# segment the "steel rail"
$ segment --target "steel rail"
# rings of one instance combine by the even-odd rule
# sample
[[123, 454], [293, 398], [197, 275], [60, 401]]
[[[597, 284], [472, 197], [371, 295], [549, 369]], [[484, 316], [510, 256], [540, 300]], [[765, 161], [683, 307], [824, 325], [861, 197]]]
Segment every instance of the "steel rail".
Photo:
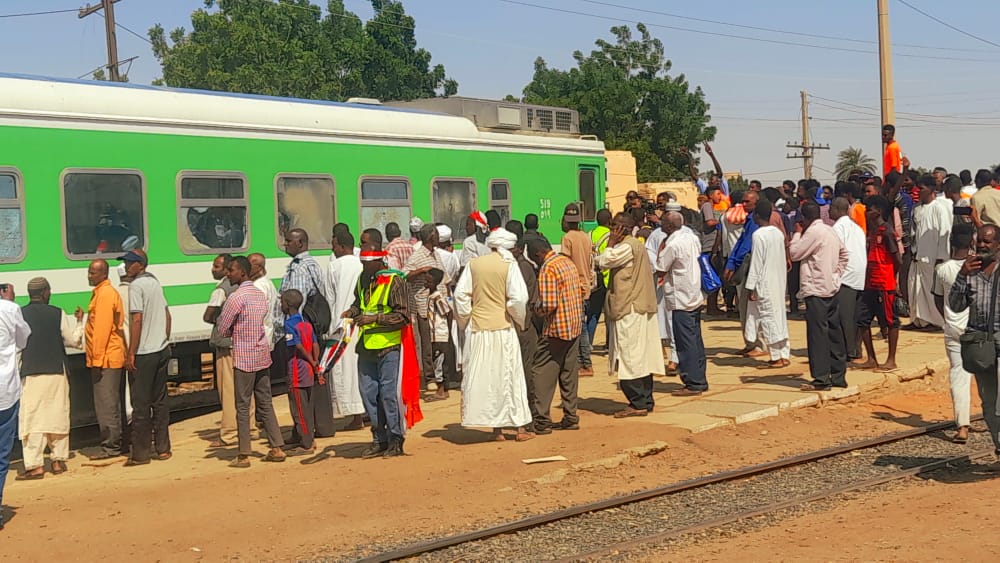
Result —
[[[567, 508], [514, 521], [495, 526], [435, 539], [372, 555], [359, 559], [359, 563], [383, 563], [413, 557], [463, 544], [534, 528], [589, 513], [605, 510], [722, 482], [731, 481], [812, 462], [854, 451], [874, 447], [928, 434], [952, 427], [955, 422], [947, 421], [877, 437], [866, 439], [742, 468], [723, 471], [709, 475]], [[977, 414], [972, 420], [981, 420], [982, 416]]]
[[827, 490], [774, 503], [761, 508], [749, 510], [734, 514], [720, 517], [692, 525], [609, 545], [587, 553], [554, 560], [558, 563], [580, 562], [603, 558], [615, 554], [634, 550], [639, 546], [658, 543], [688, 534], [707, 530], [749, 518], [774, 512], [823, 499], [840, 494], [881, 485], [890, 482], [940, 469], [954, 463], [972, 461], [994, 454], [992, 447], [969, 454], [966, 454], [932, 462], [919, 466], [898, 471], [891, 474], [831, 488]]

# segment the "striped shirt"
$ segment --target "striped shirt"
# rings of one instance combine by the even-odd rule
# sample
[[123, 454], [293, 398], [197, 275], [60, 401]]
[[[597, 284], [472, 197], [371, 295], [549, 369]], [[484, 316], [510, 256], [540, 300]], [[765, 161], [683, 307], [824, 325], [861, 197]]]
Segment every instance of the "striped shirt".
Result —
[[[279, 294], [291, 289], [299, 290], [303, 297], [303, 306], [308, 297], [319, 292], [326, 297], [325, 292], [324, 276], [318, 262], [305, 250], [292, 259], [281, 282]], [[281, 310], [280, 298], [272, 310], [276, 338], [283, 337], [286, 317]]]
[[217, 325], [220, 334], [227, 337], [231, 336], [233, 344], [232, 348], [234, 368], [246, 372], [254, 372], [265, 369], [271, 365], [270, 349], [271, 343], [264, 329], [264, 321], [267, 316], [269, 306], [266, 296], [249, 280], [242, 283], [235, 292], [228, 297], [223, 306]]
[[550, 251], [540, 269], [538, 277], [539, 293], [539, 309], [545, 320], [543, 335], [569, 341], [578, 337], [582, 331], [583, 301], [581, 290], [581, 279], [576, 265], [566, 256]]
[[[409, 305], [411, 314], [416, 314], [423, 318], [428, 318], [428, 298], [431, 292], [426, 286], [422, 277], [406, 278], [409, 290]], [[430, 267], [444, 271], [444, 267], [436, 252], [421, 245], [414, 250], [403, 266], [403, 271], [407, 274], [425, 267]], [[442, 283], [438, 285], [437, 290], [447, 296], [447, 283], [451, 281], [445, 273]]]
[[[1000, 334], [1000, 311], [991, 312], [990, 301], [992, 297], [992, 284], [997, 281], [997, 272], [999, 268], [989, 275], [978, 272], [968, 277], [959, 273], [956, 278], [947, 297], [949, 309], [957, 314], [969, 308], [969, 315], [967, 327], [968, 331], [988, 332], [988, 327], [991, 316], [993, 321], [993, 330], [994, 334]], [[1000, 293], [993, 308], [1000, 308]]]
[[418, 241], [412, 239], [408, 240], [402, 237], [399, 237], [388, 243], [385, 249], [387, 253], [386, 261], [387, 265], [390, 269], [402, 270], [418, 244]]

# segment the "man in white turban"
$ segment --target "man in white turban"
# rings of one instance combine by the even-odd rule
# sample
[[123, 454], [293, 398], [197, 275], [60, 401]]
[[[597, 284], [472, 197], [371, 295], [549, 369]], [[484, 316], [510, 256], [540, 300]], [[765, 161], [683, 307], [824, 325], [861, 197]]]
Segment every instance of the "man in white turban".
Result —
[[522, 330], [526, 322], [527, 289], [511, 251], [517, 244], [517, 236], [501, 228], [490, 233], [485, 242], [491, 251], [488, 255], [473, 258], [460, 276], [455, 292], [456, 311], [463, 323], [467, 323], [464, 353], [465, 375], [462, 382], [462, 425], [466, 427], [489, 427], [494, 429], [493, 438], [498, 441], [506, 441], [503, 428], [517, 428], [516, 441], [524, 441], [535, 437], [525, 428], [532, 420], [528, 402], [516, 326]]

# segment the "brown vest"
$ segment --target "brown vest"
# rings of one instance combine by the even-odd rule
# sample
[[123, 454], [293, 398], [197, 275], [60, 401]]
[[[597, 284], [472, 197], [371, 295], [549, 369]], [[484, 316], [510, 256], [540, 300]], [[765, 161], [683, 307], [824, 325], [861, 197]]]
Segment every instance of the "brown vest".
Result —
[[472, 329], [476, 331], [491, 331], [509, 328], [511, 324], [507, 316], [506, 304], [507, 300], [506, 288], [509, 265], [497, 252], [492, 252], [488, 255], [479, 257], [472, 260], [469, 264], [473, 287], [472, 300]]
[[628, 236], [618, 244], [628, 244], [632, 253], [632, 259], [630, 263], [622, 267], [612, 269], [610, 282], [607, 295], [607, 314], [610, 320], [616, 321], [633, 312], [643, 314], [656, 314], [656, 299], [652, 271], [644, 245], [636, 238]]

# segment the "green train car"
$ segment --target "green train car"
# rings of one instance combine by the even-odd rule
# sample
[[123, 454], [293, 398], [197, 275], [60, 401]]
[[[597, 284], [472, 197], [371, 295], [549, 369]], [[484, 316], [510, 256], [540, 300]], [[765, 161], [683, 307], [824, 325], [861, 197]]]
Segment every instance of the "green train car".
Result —
[[[174, 408], [215, 401], [215, 392], [183, 392], [185, 383], [202, 381], [201, 361], [210, 329], [200, 318], [214, 284], [209, 265], [217, 253], [262, 252], [268, 259], [268, 275], [279, 281], [289, 261], [281, 246], [283, 230], [298, 226], [309, 232], [312, 251], [326, 264], [333, 224], [345, 221], [355, 233], [393, 221], [405, 226], [411, 216], [451, 225], [460, 243], [468, 212], [493, 208], [510, 217], [539, 214], [542, 232], [558, 233], [562, 208], [569, 201], [581, 201], [588, 221], [603, 204], [605, 165], [603, 142], [581, 136], [525, 134], [482, 130], [467, 118], [419, 110], [353, 103], [340, 103], [0, 74], [0, 282], [13, 283], [22, 302], [29, 278], [47, 276], [53, 288], [53, 303], [69, 312], [90, 301], [85, 269], [92, 258], [103, 257], [112, 262], [128, 248], [144, 247], [152, 260], [149, 268], [162, 282], [173, 318], [172, 404]], [[76, 353], [71, 368], [74, 426], [93, 422], [91, 391], [81, 354]]]

